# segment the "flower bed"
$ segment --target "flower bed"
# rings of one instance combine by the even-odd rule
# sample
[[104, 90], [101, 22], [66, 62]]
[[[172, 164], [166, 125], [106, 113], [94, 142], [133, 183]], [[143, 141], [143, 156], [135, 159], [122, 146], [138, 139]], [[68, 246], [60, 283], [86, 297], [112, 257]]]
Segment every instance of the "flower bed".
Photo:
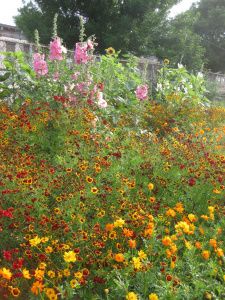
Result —
[[[111, 52], [102, 58], [100, 62], [92, 62], [93, 45], [91, 41], [77, 45], [73, 70], [66, 67], [60, 39], [56, 38], [51, 44], [50, 61], [46, 61], [42, 53], [34, 55], [34, 69], [36, 73], [23, 64], [21, 54], [14, 54], [14, 62], [7, 60], [6, 66], [18, 84], [11, 89], [6, 83], [4, 89], [8, 91], [7, 97], [11, 97], [11, 104], [1, 103], [0, 112], [0, 238], [0, 289], [1, 299], [125, 299], [129, 300], [144, 299], [223, 299], [225, 295], [225, 283], [224, 232], [225, 228], [224, 185], [224, 125], [225, 109], [203, 105], [202, 83], [196, 88], [202, 77], [189, 77], [183, 67], [174, 71], [165, 64], [162, 79], [153, 99], [149, 94], [149, 90], [144, 79], [139, 75], [134, 58], [129, 57], [127, 65], [120, 65], [117, 53]], [[176, 88], [182, 76], [187, 76], [182, 87]]]

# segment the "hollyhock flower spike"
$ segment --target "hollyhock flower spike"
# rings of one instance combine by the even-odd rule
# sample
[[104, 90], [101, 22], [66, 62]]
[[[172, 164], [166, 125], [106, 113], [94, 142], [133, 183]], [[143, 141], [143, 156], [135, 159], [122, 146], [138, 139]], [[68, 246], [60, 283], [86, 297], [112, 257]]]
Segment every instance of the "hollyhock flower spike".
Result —
[[33, 62], [34, 70], [37, 75], [42, 76], [46, 75], [48, 72], [48, 68], [47, 63], [46, 63], [44, 54], [35, 53], [33, 56], [34, 60]]
[[148, 96], [148, 86], [146, 85], [139, 85], [136, 90], [135, 92], [136, 96], [139, 100], [146, 100]]
[[63, 48], [61, 44], [61, 41], [59, 37], [57, 37], [51, 42], [50, 43], [50, 60], [57, 60], [61, 61], [63, 58], [62, 54], [63, 52]]
[[88, 47], [87, 43], [81, 42], [80, 43], [76, 43], [76, 46], [74, 55], [74, 59], [76, 64], [84, 64], [88, 62], [89, 60], [88, 52], [86, 51], [88, 51]]

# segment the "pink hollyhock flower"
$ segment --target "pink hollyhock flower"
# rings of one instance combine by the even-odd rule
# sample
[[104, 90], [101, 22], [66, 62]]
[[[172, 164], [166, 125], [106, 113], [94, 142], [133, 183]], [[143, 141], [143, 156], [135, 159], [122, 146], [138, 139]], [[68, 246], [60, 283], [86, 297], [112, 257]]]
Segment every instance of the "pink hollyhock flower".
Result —
[[92, 41], [89, 39], [87, 42], [88, 49], [93, 50], [94, 49], [94, 45]]
[[80, 72], [75, 72], [75, 73], [71, 75], [71, 76], [73, 80], [77, 80], [80, 74]]
[[98, 102], [97, 103], [100, 108], [105, 108], [109, 105], [108, 104], [103, 98], [103, 93], [102, 92], [98, 92], [97, 96], [98, 100]]
[[88, 47], [87, 43], [83, 43], [79, 42], [81, 43], [76, 43], [76, 46], [74, 55], [74, 59], [77, 64], [87, 63], [89, 60], [88, 51], [87, 53]]
[[44, 60], [45, 58], [44, 54], [42, 55], [38, 53], [36, 53], [33, 55], [34, 61], [33, 60], [34, 71], [35, 71], [37, 75], [43, 76], [47, 74], [48, 72], [48, 67], [46, 61]]
[[146, 85], [139, 85], [136, 90], [135, 92], [136, 96], [139, 100], [146, 100], [148, 96], [148, 86]]
[[61, 41], [59, 37], [57, 37], [51, 42], [50, 43], [50, 60], [62, 60], [63, 58], [62, 54], [63, 52], [63, 48], [61, 44]]

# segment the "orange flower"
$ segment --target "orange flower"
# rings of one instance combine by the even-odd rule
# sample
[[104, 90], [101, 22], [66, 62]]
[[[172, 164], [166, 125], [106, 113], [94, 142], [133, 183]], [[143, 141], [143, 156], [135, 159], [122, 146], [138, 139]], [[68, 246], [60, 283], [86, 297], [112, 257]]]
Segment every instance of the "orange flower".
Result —
[[130, 239], [128, 242], [130, 248], [132, 249], [136, 248], [136, 240], [134, 240]]
[[217, 246], [217, 241], [214, 239], [210, 239], [209, 243], [212, 247], [216, 248]]
[[165, 236], [162, 240], [162, 244], [165, 246], [170, 246], [172, 243], [172, 241], [170, 237], [169, 236]]
[[114, 229], [114, 225], [112, 223], [108, 223], [107, 225], [106, 223], [105, 230], [108, 231], [106, 232], [111, 231]]
[[197, 249], [201, 249], [202, 247], [201, 243], [198, 241], [196, 241], [195, 245]]
[[42, 282], [40, 281], [35, 281], [32, 286], [31, 289], [32, 293], [36, 295], [37, 295], [41, 292], [43, 291], [44, 286]]
[[123, 262], [125, 259], [123, 254], [121, 253], [117, 253], [119, 254], [115, 254], [114, 258], [116, 262]]
[[210, 251], [206, 250], [202, 251], [202, 257], [206, 260], [208, 260], [210, 256]]

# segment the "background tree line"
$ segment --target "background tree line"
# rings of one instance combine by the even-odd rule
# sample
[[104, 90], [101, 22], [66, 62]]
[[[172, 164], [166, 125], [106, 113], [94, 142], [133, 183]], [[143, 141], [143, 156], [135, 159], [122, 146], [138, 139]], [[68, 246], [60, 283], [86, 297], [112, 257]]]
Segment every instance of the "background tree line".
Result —
[[105, 49], [111, 46], [125, 54], [129, 52], [139, 56], [149, 56], [154, 55], [161, 59], [168, 58], [175, 64], [180, 63], [184, 64], [191, 70], [201, 70], [203, 67], [216, 72], [218, 71], [225, 72], [225, 0], [201, 0], [187, 11], [177, 16], [173, 19], [168, 18], [169, 10], [181, 0], [69, 0], [34, 0], [30, 1], [24, 0], [24, 5], [19, 11], [19, 15], [15, 17], [16, 24], [25, 34], [29, 40], [34, 40], [34, 30], [38, 29], [42, 43], [48, 44], [52, 34], [52, 23], [55, 13], [58, 13], [58, 35], [63, 38], [65, 46], [73, 50], [75, 41], [79, 40], [79, 16], [82, 15], [85, 20], [86, 35], [89, 36], [95, 34], [98, 44], [97, 51], [103, 54]]

